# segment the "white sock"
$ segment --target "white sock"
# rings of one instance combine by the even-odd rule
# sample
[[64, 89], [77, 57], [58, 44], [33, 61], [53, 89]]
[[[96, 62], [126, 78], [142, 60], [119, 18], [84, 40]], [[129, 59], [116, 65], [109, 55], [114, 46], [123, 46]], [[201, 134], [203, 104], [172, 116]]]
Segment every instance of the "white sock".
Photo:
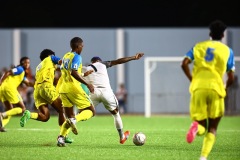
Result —
[[124, 138], [123, 129], [123, 125], [121, 117], [119, 113], [118, 111], [118, 113], [114, 115], [112, 113], [113, 119], [114, 117], [114, 122], [115, 126], [118, 131], [120, 138], [120, 139]]

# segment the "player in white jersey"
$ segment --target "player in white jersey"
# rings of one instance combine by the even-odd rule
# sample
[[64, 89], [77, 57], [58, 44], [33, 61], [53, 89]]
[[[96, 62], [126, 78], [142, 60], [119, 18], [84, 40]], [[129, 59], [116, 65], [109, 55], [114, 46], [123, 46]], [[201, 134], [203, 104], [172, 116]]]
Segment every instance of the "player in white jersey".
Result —
[[119, 134], [121, 144], [124, 144], [128, 137], [129, 137], [130, 133], [129, 131], [124, 132], [123, 129], [123, 123], [121, 117], [119, 113], [119, 106], [118, 101], [111, 87], [109, 78], [107, 70], [107, 68], [120, 64], [128, 62], [132, 60], [137, 60], [141, 58], [144, 54], [145, 53], [138, 53], [135, 55], [130, 57], [126, 57], [110, 61], [102, 61], [100, 57], [93, 57], [91, 60], [91, 64], [85, 68], [87, 70], [85, 71], [92, 70], [93, 68], [94, 72], [93, 73], [83, 78], [88, 82], [88, 83], [93, 85], [94, 87], [94, 93], [89, 93], [93, 104], [96, 107], [99, 103], [103, 103], [104, 107], [111, 113], [114, 119], [114, 123], [117, 130]]

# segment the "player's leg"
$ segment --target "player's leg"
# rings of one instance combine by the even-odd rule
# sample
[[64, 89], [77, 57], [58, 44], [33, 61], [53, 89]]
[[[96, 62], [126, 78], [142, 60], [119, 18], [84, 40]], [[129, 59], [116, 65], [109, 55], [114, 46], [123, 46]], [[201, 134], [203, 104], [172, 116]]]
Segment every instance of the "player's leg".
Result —
[[103, 91], [101, 92], [102, 96], [102, 101], [105, 107], [112, 115], [114, 119], [114, 124], [117, 130], [119, 135], [121, 145], [122, 144], [126, 143], [125, 142], [128, 138], [130, 134], [129, 130], [124, 132], [123, 128], [123, 124], [122, 119], [120, 115], [118, 101], [115, 95], [112, 91], [113, 90], [108, 90], [110, 91]]
[[209, 93], [210, 97], [208, 109], [209, 111], [209, 120], [208, 131], [204, 138], [201, 154], [201, 157], [206, 158], [207, 158], [211, 151], [214, 145], [216, 137], [217, 128], [221, 119], [221, 118], [224, 114], [224, 98], [222, 98], [214, 91], [212, 91]]
[[95, 116], [96, 112], [91, 100], [89, 96], [87, 95], [83, 89], [82, 88], [79, 94], [72, 94], [70, 95], [71, 99], [71, 100], [76, 106], [79, 110], [80, 111], [75, 117], [77, 122], [81, 121], [85, 121], [89, 119], [94, 116]]
[[4, 104], [5, 110], [4, 112], [0, 113], [0, 117], [1, 123], [0, 132], [6, 132], [6, 129], [3, 127], [6, 126], [6, 123], [7, 125], [9, 121], [11, 118], [12, 117], [7, 115], [10, 113], [6, 111], [10, 111], [13, 107], [13, 106], [9, 101], [5, 100], [3, 104]]
[[[64, 147], [66, 145], [65, 138], [67, 135], [69, 131], [68, 130], [72, 128], [72, 131], [76, 133], [78, 133], [77, 130], [76, 125], [75, 127], [76, 122], [75, 115], [73, 107], [73, 105], [69, 100], [68, 95], [64, 93], [60, 94], [60, 96], [61, 99], [63, 104], [64, 112], [67, 118], [62, 125], [60, 129], [60, 131], [59, 135], [57, 139], [57, 145], [60, 147]], [[69, 125], [69, 119], [72, 119], [72, 121], [70, 121], [70, 122], [74, 122], [70, 124]]]
[[45, 91], [45, 87], [42, 87], [42, 84], [39, 84], [35, 89], [33, 94], [34, 96], [35, 105], [38, 112], [31, 112], [28, 110], [24, 111], [23, 115], [20, 119], [20, 126], [23, 127], [30, 118], [36, 120], [40, 121], [45, 122], [50, 118], [50, 115], [47, 102], [41, 95], [40, 93], [43, 93], [44, 96]]
[[[62, 106], [62, 102], [60, 98], [61, 97], [57, 97], [52, 103], [51, 106], [57, 111], [58, 115], [58, 123], [60, 127], [61, 129], [61, 127], [65, 121], [66, 120], [63, 107]], [[65, 137], [65, 143], [72, 143], [73, 141], [72, 139], [67, 136], [69, 134], [70, 130], [70, 128], [69, 128]]]
[[205, 90], [201, 90], [199, 89], [195, 91], [192, 93], [190, 103], [190, 114], [191, 118], [193, 121], [188, 131], [186, 136], [186, 140], [188, 143], [192, 143], [197, 135], [202, 136], [200, 135], [204, 135], [206, 131], [206, 127], [207, 123], [206, 124], [207, 114], [207, 94]]

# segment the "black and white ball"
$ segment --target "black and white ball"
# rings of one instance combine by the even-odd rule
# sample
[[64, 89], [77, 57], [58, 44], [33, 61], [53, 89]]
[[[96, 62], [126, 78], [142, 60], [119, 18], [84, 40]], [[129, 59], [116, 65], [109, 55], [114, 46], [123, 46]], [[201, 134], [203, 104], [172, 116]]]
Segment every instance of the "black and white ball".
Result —
[[141, 132], [138, 132], [134, 134], [133, 137], [133, 143], [137, 146], [141, 146], [145, 144], [146, 140], [146, 135], [145, 134]]

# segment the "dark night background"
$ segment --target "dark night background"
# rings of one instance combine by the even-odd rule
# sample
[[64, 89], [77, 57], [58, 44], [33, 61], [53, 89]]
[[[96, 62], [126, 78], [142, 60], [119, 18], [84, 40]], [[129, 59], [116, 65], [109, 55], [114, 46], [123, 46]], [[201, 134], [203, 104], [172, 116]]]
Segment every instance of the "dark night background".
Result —
[[34, 1], [36, 0], [28, 1], [24, 0], [20, 1], [2, 0], [0, 2], [0, 28], [31, 27], [31, 28], [38, 27], [53, 27], [57, 28], [66, 27], [70, 28], [73, 27], [206, 27], [212, 20], [219, 19], [223, 21], [229, 26], [236, 27], [240, 27], [240, 6], [236, 0], [232, 2], [232, 0], [228, 1], [210, 1], [202, 1], [194, 0], [190, 1], [172, 0], [150, 0], [138, 1], [134, 0], [122, 1], [118, 1], [114, 0], [110, 1], [102, 0], [72, 0], [58, 1], [54, 0], [42, 1]]

